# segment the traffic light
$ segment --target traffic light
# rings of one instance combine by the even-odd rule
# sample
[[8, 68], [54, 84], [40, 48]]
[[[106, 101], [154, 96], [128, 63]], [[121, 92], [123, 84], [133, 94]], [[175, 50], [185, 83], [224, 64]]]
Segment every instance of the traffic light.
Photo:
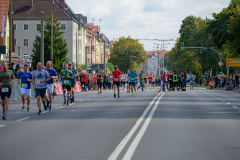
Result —
[[181, 46], [181, 50], [185, 49], [184, 48], [184, 43], [182, 41]]
[[221, 74], [222, 72], [222, 68], [218, 68], [218, 74]]

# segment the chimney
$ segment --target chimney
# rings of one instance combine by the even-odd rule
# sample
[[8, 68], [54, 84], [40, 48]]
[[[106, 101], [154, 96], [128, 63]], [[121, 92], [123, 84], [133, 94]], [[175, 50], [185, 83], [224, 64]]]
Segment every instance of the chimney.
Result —
[[59, 7], [60, 9], [64, 9], [65, 7], [65, 0], [59, 0]]

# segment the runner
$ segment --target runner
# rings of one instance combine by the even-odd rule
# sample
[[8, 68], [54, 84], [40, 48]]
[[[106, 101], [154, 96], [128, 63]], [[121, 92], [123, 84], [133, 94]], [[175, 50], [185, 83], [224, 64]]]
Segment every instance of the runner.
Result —
[[[56, 69], [51, 68], [52, 64], [52, 62], [51, 61], [47, 61], [45, 70], [47, 71], [50, 77], [50, 79], [47, 83], [47, 85], [46, 96], [45, 96], [47, 103], [47, 110], [49, 107], [49, 111], [52, 111], [53, 94], [54, 92], [54, 80], [58, 79], [58, 76], [55, 70]], [[48, 92], [48, 96], [47, 94]]]
[[8, 66], [6, 62], [5, 62], [3, 63], [2, 64], [3, 70], [0, 71], [0, 85], [1, 89], [0, 92], [2, 101], [3, 113], [2, 119], [5, 120], [6, 120], [7, 116], [7, 114], [9, 106], [9, 101], [11, 94], [11, 86], [14, 84], [15, 80], [15, 76], [13, 72], [14, 71], [8, 70]]
[[129, 80], [128, 74], [130, 73], [128, 69], [127, 72], [127, 74], [125, 74], [126, 83], [127, 87], [127, 93], [130, 93], [130, 83], [129, 85], [130, 81], [130, 78]]
[[139, 75], [140, 86], [136, 89], [138, 89], [142, 87], [142, 91], [144, 91], [144, 82], [143, 71], [141, 71], [141, 73]]
[[113, 80], [113, 84], [114, 94], [114, 98], [116, 98], [116, 88], [117, 86], [118, 94], [118, 98], [120, 98], [120, 77], [122, 74], [122, 72], [118, 70], [118, 66], [115, 65], [114, 68], [113, 72], [112, 70]]
[[190, 80], [190, 90], [194, 90], [193, 89], [194, 78], [192, 74], [191, 73]]
[[31, 90], [32, 74], [32, 73], [28, 71], [29, 68], [27, 63], [26, 65], [25, 63], [24, 67], [24, 71], [19, 73], [18, 82], [19, 86], [21, 83], [21, 89], [22, 101], [23, 105], [22, 110], [23, 112], [25, 108], [25, 93], [27, 96], [27, 112], [30, 112], [29, 106], [30, 104]]
[[60, 76], [62, 79], [63, 95], [64, 101], [63, 105], [65, 105], [67, 102], [67, 105], [69, 105], [70, 95], [72, 89], [72, 85], [71, 81], [72, 82], [71, 80], [74, 78], [72, 72], [73, 71], [68, 70], [68, 64], [66, 63], [64, 67], [64, 71], [63, 69], [60, 75]]
[[102, 73], [98, 73], [97, 80], [98, 90], [98, 94], [102, 93], [102, 92], [103, 78], [101, 74]]
[[38, 114], [42, 114], [41, 108], [41, 104], [40, 99], [42, 99], [42, 102], [44, 106], [44, 109], [46, 112], [47, 108], [47, 107], [45, 103], [45, 98], [47, 86], [47, 83], [45, 83], [51, 79], [47, 71], [42, 69], [42, 63], [38, 62], [37, 66], [37, 70], [33, 72], [33, 80], [32, 78], [33, 87], [34, 87], [37, 98], [37, 103], [39, 111]]
[[155, 85], [156, 79], [154, 76], [152, 80], [153, 90]]
[[87, 81], [87, 75], [86, 77], [85, 72], [83, 72], [83, 74], [81, 76], [81, 86], [84, 86], [83, 92], [84, 90], [87, 91], [86, 85]]
[[76, 83], [76, 78], [78, 75], [76, 69], [73, 68], [71, 63], [69, 63], [68, 66], [70, 71], [72, 71], [73, 77], [75, 78], [71, 79], [71, 85], [72, 89], [71, 94], [70, 103], [73, 103], [74, 101], [74, 94], [75, 92], [74, 91]]
[[164, 87], [164, 93], [166, 90], [166, 88], [168, 76], [166, 73], [166, 71], [163, 72], [165, 73], [161, 75], [161, 86], [159, 92], [163, 91], [162, 90], [163, 85]]
[[150, 87], [151, 90], [152, 82], [153, 79], [151, 74], [148, 78], [149, 83]]
[[130, 85], [132, 93], [132, 97], [134, 95], [133, 91], [133, 87], [136, 93], [136, 84], [137, 76], [138, 76], [136, 72], [135, 73], [133, 67], [131, 70], [131, 73], [129, 73], [128, 77], [130, 77]]
[[144, 87], [146, 90], [147, 86], [147, 75], [145, 75], [144, 80]]

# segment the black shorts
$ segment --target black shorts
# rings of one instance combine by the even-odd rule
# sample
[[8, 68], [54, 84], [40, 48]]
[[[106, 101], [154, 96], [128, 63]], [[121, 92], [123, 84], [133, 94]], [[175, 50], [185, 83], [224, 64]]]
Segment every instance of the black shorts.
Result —
[[11, 94], [12, 91], [10, 87], [6, 87], [10, 90], [7, 92], [2, 92], [2, 89], [0, 89], [1, 99], [4, 100], [6, 98], [4, 97], [10, 98]]
[[62, 85], [63, 89], [67, 89], [67, 91], [71, 91], [72, 87], [71, 86], [67, 86], [63, 85], [63, 87]]
[[126, 82], [122, 82], [124, 86], [126, 83]]
[[98, 84], [97, 82], [98, 88], [102, 88], [103, 83], [102, 82], [98, 82]]
[[76, 82], [71, 82], [71, 85], [74, 90], [75, 88]]
[[86, 82], [82, 82], [81, 85], [82, 86], [84, 86], [85, 88]]
[[46, 94], [46, 88], [38, 89], [36, 87], [35, 92], [37, 97], [40, 96], [42, 97], [40, 98], [44, 98]]
[[127, 84], [130, 82], [126, 81]]
[[120, 86], [120, 82], [113, 82], [113, 87], [115, 84], [118, 88]]

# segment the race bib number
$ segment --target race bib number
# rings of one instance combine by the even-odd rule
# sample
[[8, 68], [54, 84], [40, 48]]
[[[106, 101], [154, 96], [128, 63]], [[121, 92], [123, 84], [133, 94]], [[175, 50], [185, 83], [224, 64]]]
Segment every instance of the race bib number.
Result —
[[64, 84], [69, 84], [69, 80], [64, 80]]
[[3, 87], [5, 88], [1, 88], [2, 93], [4, 93], [9, 92], [9, 88]]
[[118, 81], [119, 79], [118, 78], [114, 78], [114, 81]]
[[26, 88], [25, 89], [27, 88], [27, 84], [26, 83], [22, 83], [22, 88]]
[[37, 81], [37, 85], [44, 85], [46, 83], [42, 83], [39, 81], [41, 80]]
[[48, 84], [47, 86], [48, 88], [52, 88], [54, 86], [52, 84]]
[[136, 80], [134, 79], [136, 78], [131, 78], [132, 81]]

